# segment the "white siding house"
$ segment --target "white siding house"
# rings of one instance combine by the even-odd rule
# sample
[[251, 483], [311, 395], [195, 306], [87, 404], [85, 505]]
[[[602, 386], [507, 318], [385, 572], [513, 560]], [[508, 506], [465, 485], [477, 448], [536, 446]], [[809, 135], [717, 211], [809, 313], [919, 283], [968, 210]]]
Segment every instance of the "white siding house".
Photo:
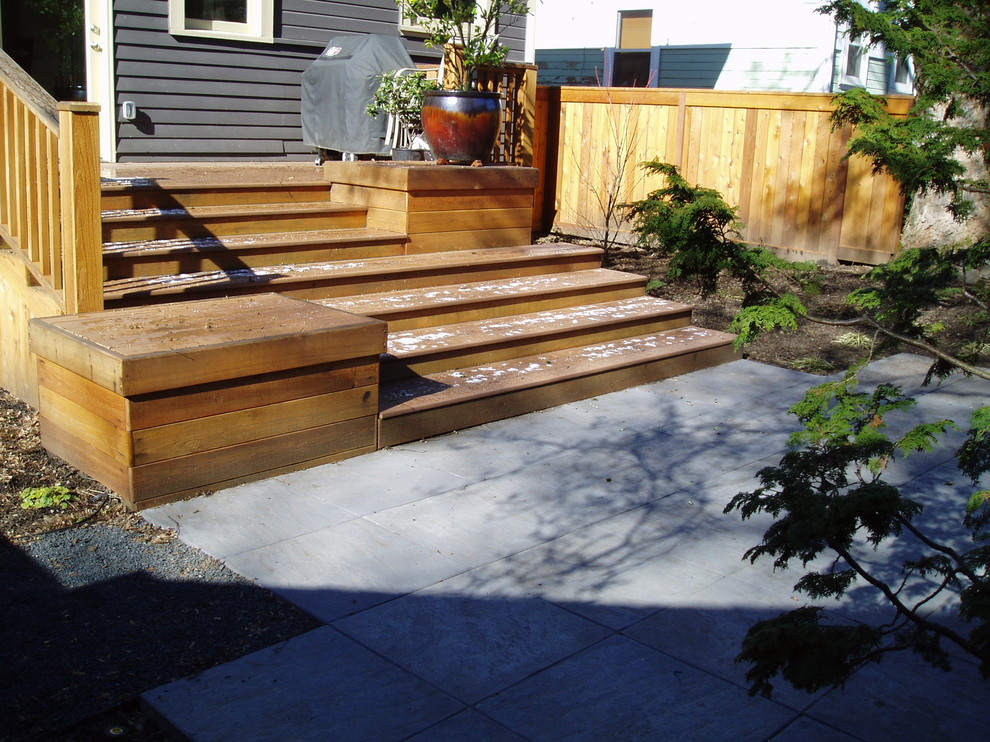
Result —
[[540, 85], [599, 85], [708, 88], [722, 90], [752, 90], [806, 92], [834, 92], [853, 86], [864, 86], [876, 93], [910, 92], [910, 83], [899, 87], [888, 83], [896, 71], [882, 49], [851, 48], [831, 17], [815, 12], [822, 0], [761, 0], [755, 4], [732, 0], [700, 0], [693, 2], [606, 0], [542, 0], [535, 4], [530, 30], [535, 60], [540, 69]]

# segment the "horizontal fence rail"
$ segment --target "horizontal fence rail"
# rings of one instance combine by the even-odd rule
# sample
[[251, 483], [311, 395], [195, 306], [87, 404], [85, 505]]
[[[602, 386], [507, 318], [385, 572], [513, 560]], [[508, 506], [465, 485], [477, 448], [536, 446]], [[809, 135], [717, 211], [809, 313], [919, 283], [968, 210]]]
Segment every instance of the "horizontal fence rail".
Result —
[[[565, 87], [539, 90], [537, 110], [538, 129], [547, 133], [536, 149], [543, 162], [547, 202], [552, 198], [554, 207], [543, 210], [543, 226], [578, 234], [600, 235], [605, 229], [608, 206], [640, 199], [662, 184], [639, 166], [652, 159], [676, 164], [687, 181], [720, 191], [727, 202], [738, 207], [745, 241], [801, 257], [828, 261], [885, 262], [899, 247], [904, 201], [896, 183], [889, 176], [873, 174], [871, 163], [861, 157], [845, 159], [851, 129], [833, 130], [829, 117], [834, 108], [831, 95], [671, 89]], [[892, 113], [905, 115], [912, 100], [894, 97], [887, 106]]]
[[102, 273], [100, 253], [98, 106], [86, 103], [57, 103], [5, 54], [0, 50], [0, 161], [4, 179], [0, 202], [0, 240], [23, 262], [30, 282], [54, 295], [61, 310], [68, 313], [102, 309]]

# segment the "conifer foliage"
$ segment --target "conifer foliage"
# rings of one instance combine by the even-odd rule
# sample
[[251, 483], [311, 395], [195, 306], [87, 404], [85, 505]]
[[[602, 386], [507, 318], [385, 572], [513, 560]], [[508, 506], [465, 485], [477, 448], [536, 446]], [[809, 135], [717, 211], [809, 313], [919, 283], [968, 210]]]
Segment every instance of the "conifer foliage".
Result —
[[[770, 695], [776, 677], [809, 692], [843, 685], [855, 670], [894, 651], [910, 650], [937, 668], [949, 669], [952, 645], [976, 658], [985, 677], [990, 677], [990, 408], [982, 406], [966, 421], [935, 420], [906, 429], [899, 419], [917, 403], [892, 384], [861, 390], [857, 368], [841, 379], [816, 386], [791, 411], [802, 424], [780, 462], [759, 472], [759, 487], [734, 497], [725, 509], [746, 519], [763, 513], [773, 519], [761, 542], [745, 553], [748, 559], [772, 558], [775, 570], [799, 565], [806, 570], [794, 590], [823, 605], [808, 605], [752, 626], [737, 660], [749, 665], [750, 692]], [[732, 326], [745, 344], [767, 331], [798, 328], [803, 321], [856, 326], [901, 349], [926, 354], [933, 360], [925, 384], [962, 372], [977, 383], [990, 382], [990, 233], [964, 243], [901, 251], [891, 262], [871, 270], [863, 287], [851, 293], [841, 316], [813, 317], [804, 298], [815, 288], [815, 266], [785, 263], [761, 247], [740, 243], [737, 213], [716, 191], [691, 185], [670, 164], [654, 161], [643, 166], [665, 185], [629, 207], [641, 245], [668, 256], [673, 274], [696, 279], [702, 292], [712, 293], [727, 276], [743, 287], [744, 303]], [[855, 128], [848, 155], [868, 157], [876, 170], [891, 173], [910, 200], [922, 194], [945, 195], [948, 211], [958, 221], [971, 217], [976, 201], [986, 202], [990, 189], [973, 164], [990, 165], [987, 113], [990, 106], [990, 4], [983, 0], [887, 0], [883, 3], [835, 0], [821, 7], [855, 38], [882, 45], [892, 57], [911, 60], [917, 97], [907, 117], [888, 115], [884, 101], [860, 89], [837, 95], [833, 124]], [[972, 484], [972, 496], [962, 501], [907, 496], [893, 481], [892, 467], [906, 457], [935, 450], [956, 429], [968, 431], [954, 456], [962, 477]], [[887, 608], [887, 618], [873, 625], [842, 620], [828, 606], [861, 594], [870, 589]], [[962, 341], [932, 316], [946, 303], [962, 309], [970, 331]], [[950, 533], [943, 527], [948, 518], [957, 524]]]

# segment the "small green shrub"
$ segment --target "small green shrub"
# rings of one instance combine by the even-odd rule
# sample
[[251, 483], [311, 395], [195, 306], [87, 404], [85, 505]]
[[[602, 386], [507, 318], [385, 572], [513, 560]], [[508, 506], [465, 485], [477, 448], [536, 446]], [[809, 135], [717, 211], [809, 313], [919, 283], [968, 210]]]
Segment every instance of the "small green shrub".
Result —
[[378, 75], [379, 86], [367, 108], [367, 114], [373, 118], [381, 114], [390, 114], [399, 118], [403, 124], [417, 130], [421, 130], [421, 112], [426, 91], [439, 89], [439, 84], [426, 78], [425, 73], [416, 72], [405, 75], [390, 73]]
[[55, 486], [25, 488], [20, 494], [21, 500], [21, 507], [25, 509], [41, 509], [55, 507], [62, 509], [67, 509], [70, 503], [77, 499], [78, 495], [64, 486], [59, 485]]
[[668, 285], [666, 281], [659, 279], [651, 279], [646, 286], [646, 293], [652, 296], [656, 296]]

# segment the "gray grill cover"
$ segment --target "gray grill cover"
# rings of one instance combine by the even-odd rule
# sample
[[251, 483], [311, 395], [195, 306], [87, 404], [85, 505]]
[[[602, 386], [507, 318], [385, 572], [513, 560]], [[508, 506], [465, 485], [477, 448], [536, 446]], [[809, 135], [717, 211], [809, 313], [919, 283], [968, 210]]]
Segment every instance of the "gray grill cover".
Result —
[[349, 153], [380, 155], [389, 151], [384, 142], [387, 120], [384, 114], [374, 119], [367, 115], [366, 109], [378, 87], [377, 75], [414, 66], [399, 37], [380, 35], [345, 35], [332, 38], [321, 54], [304, 72], [302, 78], [301, 110], [303, 142], [309, 146]]

